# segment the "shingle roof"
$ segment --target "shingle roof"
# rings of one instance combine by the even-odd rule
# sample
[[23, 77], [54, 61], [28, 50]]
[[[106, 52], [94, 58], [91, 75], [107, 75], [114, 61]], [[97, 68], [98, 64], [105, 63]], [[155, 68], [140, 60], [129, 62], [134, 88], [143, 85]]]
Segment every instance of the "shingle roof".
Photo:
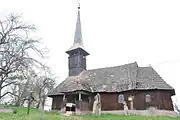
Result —
[[126, 64], [121, 66], [109, 67], [83, 71], [79, 76], [75, 76], [67, 77], [64, 81], [51, 91], [50, 90], [49, 96], [54, 95], [60, 93], [70, 92], [80, 90], [82, 90], [90, 92], [120, 92], [130, 90], [142, 90], [153, 89], [170, 90], [174, 90], [173, 88], [164, 81], [152, 67], [138, 67], [137, 63], [135, 61], [134, 63]]
[[155, 70], [151, 67], [139, 67], [137, 72], [136, 85], [136, 89], [156, 89], [169, 90], [173, 89], [170, 85], [165, 82]]

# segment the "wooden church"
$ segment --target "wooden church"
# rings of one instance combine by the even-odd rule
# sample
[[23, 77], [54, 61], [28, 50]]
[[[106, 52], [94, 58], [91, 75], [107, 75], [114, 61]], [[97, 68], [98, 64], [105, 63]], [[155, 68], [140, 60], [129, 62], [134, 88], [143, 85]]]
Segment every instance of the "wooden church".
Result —
[[173, 106], [171, 96], [175, 95], [175, 90], [160, 77], [160, 75], [151, 67], [139, 67], [136, 62], [123, 65], [120, 66], [101, 68], [89, 70], [86, 69], [86, 58], [89, 54], [84, 48], [82, 38], [81, 30], [80, 11], [80, 7], [78, 7], [78, 11], [76, 27], [74, 41], [73, 45], [66, 53], [70, 56], [68, 57], [69, 63], [69, 76], [61, 83], [55, 88], [51, 90], [47, 95], [52, 98], [52, 110], [61, 110], [65, 107], [66, 103], [71, 103], [75, 104], [77, 109], [81, 111], [92, 111], [93, 104], [94, 100], [94, 96], [98, 93], [100, 94], [101, 102], [101, 110], [105, 111], [116, 110], [123, 110], [123, 103], [125, 100], [129, 109], [140, 110], [144, 110], [150, 107], [155, 107], [162, 110], [173, 110]]

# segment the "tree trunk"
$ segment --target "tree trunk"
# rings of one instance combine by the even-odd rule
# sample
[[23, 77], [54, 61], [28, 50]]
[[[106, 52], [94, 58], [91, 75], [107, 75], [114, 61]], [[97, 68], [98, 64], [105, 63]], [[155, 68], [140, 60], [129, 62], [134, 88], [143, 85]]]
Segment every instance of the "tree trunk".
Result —
[[2, 81], [1, 83], [2, 79], [1, 77], [0, 84], [0, 102], [2, 98]]
[[27, 100], [25, 99], [24, 98], [20, 106], [22, 107], [23, 106], [25, 101]]
[[19, 99], [15, 101], [15, 106], [19, 107], [20, 105], [20, 100]]
[[2, 93], [1, 87], [0, 90], [0, 105], [2, 101], [1, 91]]
[[38, 108], [39, 110], [40, 102], [39, 100], [36, 106], [37, 110]]
[[44, 111], [44, 109], [46, 99], [46, 97], [44, 97], [42, 101], [42, 107]]
[[29, 98], [28, 103], [28, 109], [27, 114], [29, 115], [31, 103], [31, 100]]
[[0, 101], [2, 97], [1, 94], [1, 90], [2, 92], [1, 88], [0, 86]]

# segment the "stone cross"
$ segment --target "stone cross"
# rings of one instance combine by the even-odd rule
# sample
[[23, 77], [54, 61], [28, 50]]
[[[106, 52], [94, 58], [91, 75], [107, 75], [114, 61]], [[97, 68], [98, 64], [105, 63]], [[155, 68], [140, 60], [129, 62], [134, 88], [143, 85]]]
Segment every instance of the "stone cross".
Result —
[[124, 114], [127, 115], [128, 115], [128, 107], [125, 101], [123, 102], [124, 106]]
[[94, 98], [93, 109], [93, 114], [97, 115], [101, 115], [101, 103], [100, 94], [98, 92], [97, 94]]

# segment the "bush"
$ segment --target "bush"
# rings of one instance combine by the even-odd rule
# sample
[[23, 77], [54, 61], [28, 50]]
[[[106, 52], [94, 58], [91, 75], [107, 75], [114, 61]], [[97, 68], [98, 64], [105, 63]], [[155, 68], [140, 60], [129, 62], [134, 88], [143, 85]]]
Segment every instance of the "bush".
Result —
[[13, 113], [16, 114], [17, 112], [17, 110], [13, 110]]

